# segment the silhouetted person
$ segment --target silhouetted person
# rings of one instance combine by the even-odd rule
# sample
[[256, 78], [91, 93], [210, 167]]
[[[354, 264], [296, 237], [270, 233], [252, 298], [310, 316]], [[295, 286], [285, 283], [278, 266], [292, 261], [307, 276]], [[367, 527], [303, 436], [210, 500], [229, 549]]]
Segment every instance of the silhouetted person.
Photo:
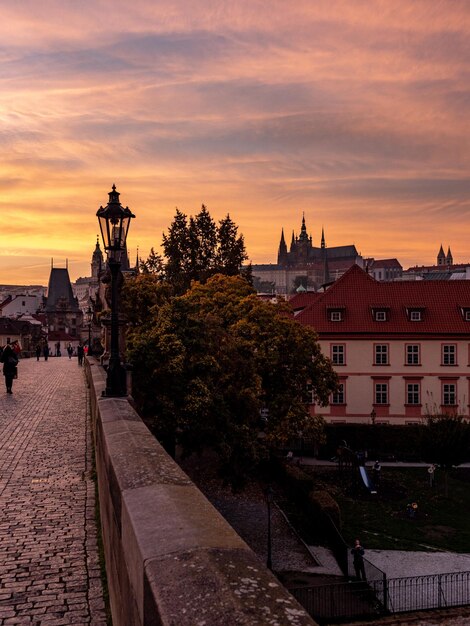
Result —
[[41, 346], [38, 344], [36, 347], [36, 353], [37, 361], [39, 361], [41, 353]]
[[13, 379], [17, 376], [17, 372], [18, 356], [13, 346], [8, 342], [4, 349], [0, 358], [3, 365], [3, 372], [5, 379], [7, 393], [12, 394], [12, 389]]
[[72, 357], [73, 353], [73, 349], [70, 343], [69, 343], [67, 347], [67, 351], [69, 359], [69, 361]]
[[83, 365], [84, 352], [84, 348], [80, 341], [80, 343], [77, 348], [78, 363], [80, 366]]
[[43, 349], [43, 353], [45, 360], [46, 361], [47, 361], [49, 356], [50, 350], [48, 344], [45, 344]]
[[356, 539], [354, 547], [351, 549], [351, 553], [353, 556], [353, 563], [355, 571], [356, 579], [366, 581], [366, 577], [364, 561], [363, 557], [365, 552], [363, 547], [361, 545], [359, 539]]
[[375, 461], [373, 468], [373, 479], [374, 485], [377, 489], [380, 483], [380, 478], [381, 466], [378, 460]]

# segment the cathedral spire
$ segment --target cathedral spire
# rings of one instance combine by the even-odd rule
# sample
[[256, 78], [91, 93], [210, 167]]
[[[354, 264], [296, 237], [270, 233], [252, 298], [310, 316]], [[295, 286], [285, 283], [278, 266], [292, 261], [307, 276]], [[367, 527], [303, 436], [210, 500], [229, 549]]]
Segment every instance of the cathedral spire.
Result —
[[302, 221], [301, 230], [299, 237], [299, 241], [308, 241], [307, 228], [306, 230], [305, 215], [303, 211]]
[[283, 265], [285, 265], [287, 261], [287, 246], [285, 240], [283, 228], [282, 228], [280, 241], [278, 253], [278, 264]]
[[324, 230], [323, 226], [322, 225], [322, 230], [321, 243], [321, 247], [322, 249], [326, 247], [325, 241]]
[[446, 263], [449, 265], [453, 265], [453, 259], [450, 247], [449, 245], [446, 259]]
[[446, 257], [443, 248], [442, 243], [437, 257], [437, 265], [444, 265], [446, 262]]

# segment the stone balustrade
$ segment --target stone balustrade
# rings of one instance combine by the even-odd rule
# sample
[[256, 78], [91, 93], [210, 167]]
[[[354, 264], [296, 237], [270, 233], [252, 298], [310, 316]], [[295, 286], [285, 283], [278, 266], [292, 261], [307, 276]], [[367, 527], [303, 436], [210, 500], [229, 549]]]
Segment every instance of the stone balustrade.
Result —
[[90, 390], [102, 532], [111, 607], [114, 626], [196, 626], [244, 625], [311, 626], [316, 623], [283, 587], [156, 441], [126, 398], [102, 398], [105, 385], [105, 372], [94, 358], [86, 359], [86, 369]]

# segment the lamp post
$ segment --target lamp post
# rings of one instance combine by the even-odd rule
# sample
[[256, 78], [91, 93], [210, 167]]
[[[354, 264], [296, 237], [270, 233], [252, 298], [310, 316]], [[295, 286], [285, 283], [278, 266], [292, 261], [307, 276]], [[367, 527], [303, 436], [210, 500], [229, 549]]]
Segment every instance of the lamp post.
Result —
[[274, 495], [272, 487], [268, 486], [265, 491], [266, 500], [267, 504], [268, 522], [267, 531], [267, 565], [268, 569], [272, 570], [272, 549], [271, 526], [271, 506], [273, 502], [273, 495]]
[[127, 395], [126, 382], [126, 373], [120, 361], [119, 350], [119, 319], [117, 285], [117, 281], [121, 265], [121, 257], [126, 248], [126, 241], [131, 219], [136, 216], [126, 207], [122, 207], [119, 198], [119, 194], [114, 183], [112, 189], [109, 193], [109, 201], [105, 208], [100, 205], [97, 215], [105, 249], [108, 257], [108, 265], [111, 275], [111, 331], [110, 356], [107, 371], [106, 388], [102, 395], [109, 397], [121, 397]]
[[89, 305], [88, 308], [86, 312], [86, 316], [88, 327], [88, 356], [92, 356], [93, 350], [92, 352], [91, 332], [93, 317], [93, 311]]

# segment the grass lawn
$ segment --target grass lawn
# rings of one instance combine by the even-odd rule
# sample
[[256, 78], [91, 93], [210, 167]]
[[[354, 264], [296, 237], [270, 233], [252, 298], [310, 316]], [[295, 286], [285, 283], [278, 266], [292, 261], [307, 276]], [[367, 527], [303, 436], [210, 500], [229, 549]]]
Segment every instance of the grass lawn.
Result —
[[[326, 489], [336, 500], [340, 506], [342, 519], [342, 534], [350, 546], [358, 536], [371, 549], [427, 550], [431, 548], [470, 553], [470, 469], [454, 470], [449, 475], [448, 488], [449, 498], [444, 497], [444, 477], [442, 471], [436, 470], [436, 485], [431, 489], [426, 468], [394, 468], [384, 467], [381, 473], [381, 485], [377, 496], [370, 495], [360, 481], [357, 470], [340, 474], [337, 469], [316, 468], [308, 471], [314, 476], [317, 487]], [[407, 503], [418, 503], [415, 519], [410, 519], [406, 513]]]

